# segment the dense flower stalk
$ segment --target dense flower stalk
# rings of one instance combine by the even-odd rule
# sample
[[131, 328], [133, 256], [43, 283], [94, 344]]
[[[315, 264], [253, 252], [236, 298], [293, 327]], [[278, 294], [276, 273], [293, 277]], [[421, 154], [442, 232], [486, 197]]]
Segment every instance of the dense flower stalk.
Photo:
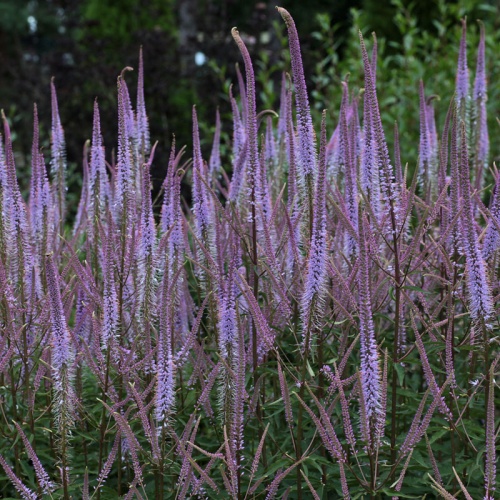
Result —
[[16, 489], [24, 500], [38, 500], [38, 495], [28, 488], [22, 482], [16, 475], [12, 469], [7, 463], [4, 458], [0, 455], [0, 464], [3, 468], [6, 474], [13, 484]]
[[[357, 107], [353, 111], [353, 115], [350, 128], [349, 130], [347, 119], [348, 95], [348, 90], [347, 83], [343, 82], [343, 93], [342, 106], [340, 118], [340, 142], [345, 152], [345, 196], [346, 214], [355, 232], [358, 232], [358, 216], [359, 212], [358, 205], [358, 191], [357, 180], [356, 157], [356, 131], [354, 113], [357, 113]], [[358, 256], [358, 242], [348, 230], [345, 234], [344, 249], [346, 257], [352, 261]]]
[[[193, 106], [193, 184], [192, 188], [193, 196], [193, 211], [195, 218], [195, 225], [196, 235], [198, 239], [204, 246], [207, 251], [215, 254], [214, 239], [214, 230], [213, 203], [208, 188], [209, 179], [206, 165], [203, 161], [201, 151], [196, 109]], [[200, 275], [205, 274], [202, 269]]]
[[[246, 81], [246, 118], [245, 125], [247, 146], [246, 179], [248, 190], [248, 194], [250, 201], [250, 207], [254, 210], [260, 203], [260, 188], [258, 181], [259, 162], [256, 108], [255, 76], [251, 59], [247, 48], [235, 27], [231, 32], [244, 60]], [[254, 223], [254, 212], [249, 213], [249, 221]]]
[[218, 108], [216, 111], [216, 116], [215, 129], [211, 152], [209, 163], [209, 174], [211, 178], [215, 174], [219, 174], [222, 167], [221, 162], [220, 150], [221, 132], [221, 126], [220, 113]]
[[369, 253], [367, 232], [369, 228], [367, 218], [360, 218], [359, 231], [360, 257], [360, 270], [358, 276], [358, 286], [359, 318], [361, 358], [361, 385], [368, 426], [369, 448], [377, 446], [373, 440], [379, 419], [384, 417], [380, 414], [381, 392], [381, 379], [378, 353], [375, 334], [371, 301]]
[[16, 175], [16, 170], [12, 145], [12, 140], [9, 126], [6, 118], [2, 110], [2, 115], [4, 127], [5, 145], [5, 170], [6, 184], [2, 194], [3, 212], [6, 229], [7, 251], [7, 257], [9, 261], [11, 278], [22, 294], [30, 281], [29, 277], [33, 263], [32, 260], [32, 247], [29, 236], [30, 234], [26, 205], [22, 197]]
[[325, 294], [327, 250], [326, 218], [326, 113], [324, 110], [322, 117], [319, 170], [317, 178], [314, 201], [314, 207], [311, 240], [307, 264], [307, 272], [304, 290], [301, 300], [301, 318], [303, 327], [304, 349], [308, 353], [312, 340], [311, 335], [317, 326], [320, 319]]
[[52, 123], [51, 130], [51, 164], [52, 188], [55, 212], [54, 217], [54, 224], [58, 231], [63, 235], [66, 211], [66, 177], [67, 173], [65, 140], [64, 133], [59, 114], [58, 104], [54, 79], [51, 82]]
[[461, 121], [460, 134], [460, 190], [463, 206], [461, 218], [461, 236], [463, 250], [466, 260], [466, 279], [469, 296], [469, 304], [471, 316], [475, 323], [483, 323], [490, 329], [490, 322], [494, 314], [491, 292], [486, 270], [486, 266], [480, 251], [477, 234], [475, 230], [473, 208], [470, 191], [468, 151], [466, 137], [465, 124]]
[[475, 122], [473, 128], [474, 142], [475, 182], [475, 186], [479, 191], [483, 186], [485, 173], [488, 167], [489, 151], [489, 136], [488, 132], [486, 104], [487, 100], [487, 84], [485, 62], [485, 32], [483, 23], [480, 21], [480, 39], [478, 48], [476, 72], [472, 97], [473, 101], [473, 113]]
[[170, 279], [167, 272], [163, 280], [160, 304], [160, 320], [158, 336], [157, 359], [157, 380], [155, 402], [155, 416], [159, 425], [166, 425], [174, 407], [175, 401], [175, 375], [176, 367], [173, 352], [173, 307], [174, 303], [171, 300], [174, 283], [174, 278]]
[[317, 166], [315, 138], [305, 80], [299, 40], [295, 24], [291, 15], [285, 8], [277, 7], [278, 11], [285, 22], [288, 32], [292, 71], [293, 82], [295, 86], [296, 98], [297, 120], [297, 134], [298, 140], [297, 149], [298, 153], [297, 157], [298, 169], [300, 173], [300, 177], [308, 190], [308, 183], [312, 183], [317, 173]]
[[455, 97], [458, 108], [459, 107], [462, 119], [464, 116], [466, 103], [469, 98], [469, 72], [467, 64], [466, 32], [466, 20], [462, 18], [462, 34], [460, 42], [459, 54], [457, 66], [456, 82], [455, 89], [456, 93]]
[[150, 151], [150, 139], [149, 124], [146, 109], [144, 93], [144, 73], [143, 52], [141, 46], [139, 54], [138, 84], [137, 89], [136, 121], [136, 125], [138, 145], [138, 149], [143, 160]]
[[114, 185], [114, 214], [118, 229], [129, 227], [135, 210], [136, 192], [136, 186], [133, 150], [134, 126], [133, 115], [127, 86], [124, 79], [124, 72], [132, 68], [125, 68], [117, 79], [118, 97], [118, 135], [117, 168], [116, 177]]
[[93, 125], [90, 155], [89, 183], [88, 230], [91, 240], [94, 241], [98, 233], [98, 221], [103, 221], [105, 212], [109, 205], [110, 194], [109, 189], [109, 183], [106, 168], [103, 142], [101, 131], [99, 108], [96, 100], [94, 104]]
[[112, 348], [112, 344], [116, 341], [118, 336], [119, 316], [119, 309], [118, 296], [116, 288], [114, 252], [113, 253], [114, 241], [113, 225], [110, 225], [106, 235], [103, 229], [101, 239], [103, 243], [103, 257], [102, 266], [104, 282], [103, 293], [103, 323], [101, 343], [103, 350], [107, 350]]
[[370, 115], [372, 122], [373, 137], [372, 138], [375, 142], [376, 160], [378, 168], [380, 187], [380, 192], [384, 201], [387, 205], [386, 210], [391, 206], [394, 199], [394, 175], [389, 156], [387, 144], [382, 124], [374, 79], [372, 73], [372, 68], [368, 56], [362, 35], [359, 32], [365, 75], [365, 98], [369, 107]]

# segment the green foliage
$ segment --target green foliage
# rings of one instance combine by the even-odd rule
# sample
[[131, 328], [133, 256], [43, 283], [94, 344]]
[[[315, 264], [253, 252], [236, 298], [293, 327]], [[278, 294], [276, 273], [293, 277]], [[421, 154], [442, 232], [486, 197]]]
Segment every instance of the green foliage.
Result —
[[157, 30], [171, 32], [175, 29], [175, 24], [172, 6], [172, 0], [153, 0], [146, 2], [138, 2], [134, 0], [87, 0], [82, 6], [82, 13], [83, 19], [88, 22], [86, 30], [79, 36], [96, 36], [117, 43], [129, 42], [133, 34], [139, 31], [143, 32]]

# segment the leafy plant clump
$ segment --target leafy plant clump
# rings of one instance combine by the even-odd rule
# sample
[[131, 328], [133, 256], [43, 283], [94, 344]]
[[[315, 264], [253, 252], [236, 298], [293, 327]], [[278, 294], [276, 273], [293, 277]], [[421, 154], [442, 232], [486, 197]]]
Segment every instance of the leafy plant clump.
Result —
[[[107, 164], [100, 127], [99, 108], [95, 102], [92, 140], [85, 147], [81, 199], [70, 231], [67, 217], [65, 140], [53, 84], [50, 181], [40, 147], [37, 110], [35, 105], [31, 181], [28, 202], [24, 201], [17, 181], [10, 129], [5, 117], [0, 163], [0, 389], [1, 393], [0, 490], [1, 497], [43, 498], [350, 498], [495, 497], [498, 383], [500, 201], [498, 173], [490, 159], [486, 112], [485, 43], [482, 29], [473, 88], [469, 86], [465, 20], [459, 50], [455, 92], [442, 131], [437, 131], [432, 101], [420, 81], [420, 138], [418, 159], [399, 151], [398, 127], [394, 131], [395, 150], [389, 153], [377, 98], [377, 43], [369, 54], [360, 35], [365, 84], [362, 92], [352, 92], [344, 81], [338, 123], [333, 133], [311, 119], [297, 30], [288, 11], [278, 8], [288, 30], [292, 76], [283, 75], [279, 113], [258, 112], [252, 60], [236, 28], [231, 32], [245, 63], [236, 91], [230, 88], [233, 126], [230, 162], [221, 159], [221, 124], [218, 118], [209, 159], [202, 155], [195, 107], [193, 111], [193, 152], [173, 146], [163, 189], [161, 213], [154, 213], [149, 179], [156, 145], [151, 146], [143, 90], [143, 65], [140, 57], [137, 102], [133, 110], [124, 70], [118, 78], [118, 143], [116, 160]], [[191, 209], [180, 192], [183, 178], [192, 182]], [[418, 166], [413, 175], [404, 162]]]

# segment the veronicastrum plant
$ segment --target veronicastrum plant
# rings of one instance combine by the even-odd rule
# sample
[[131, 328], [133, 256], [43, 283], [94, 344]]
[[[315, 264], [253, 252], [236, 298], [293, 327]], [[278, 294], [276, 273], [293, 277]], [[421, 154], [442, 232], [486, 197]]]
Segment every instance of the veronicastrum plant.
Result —
[[[153, 212], [150, 173], [154, 160], [144, 97], [142, 55], [139, 62], [137, 99], [133, 108], [124, 70], [118, 78], [118, 141], [116, 161], [107, 163], [96, 101], [92, 139], [84, 148], [82, 196], [71, 229], [67, 217], [64, 133], [53, 82], [50, 177], [39, 142], [38, 114], [35, 105], [30, 194], [25, 202], [17, 182], [10, 128], [5, 116], [0, 161], [0, 353], [1, 401], [0, 488], [2, 497], [43, 498], [350, 498], [495, 497], [498, 382], [498, 323], [500, 203], [497, 172], [489, 155], [484, 29], [477, 49], [475, 70], [469, 69], [464, 20], [455, 87], [442, 130], [437, 129], [432, 102], [421, 81], [418, 158], [400, 152], [398, 126], [390, 133], [395, 151], [389, 151], [377, 94], [377, 42], [369, 52], [360, 34], [365, 89], [354, 94], [345, 80], [337, 90], [342, 97], [336, 129], [328, 131], [325, 111], [320, 123], [313, 123], [295, 23], [286, 9], [278, 8], [289, 35], [291, 73], [283, 76], [279, 110], [259, 113], [252, 60], [238, 29], [231, 30], [243, 61], [237, 88], [229, 89], [233, 123], [230, 158], [221, 154], [221, 122], [218, 115], [210, 156], [203, 157], [197, 115], [193, 107], [193, 152], [172, 145], [160, 213]], [[181, 180], [192, 183], [192, 207], [188, 207], [181, 193]], [[417, 167], [411, 176], [406, 161]]]

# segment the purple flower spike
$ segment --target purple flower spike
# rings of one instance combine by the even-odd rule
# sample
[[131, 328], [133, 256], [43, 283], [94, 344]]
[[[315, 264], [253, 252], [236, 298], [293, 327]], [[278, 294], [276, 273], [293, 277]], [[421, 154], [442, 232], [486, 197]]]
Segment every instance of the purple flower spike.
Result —
[[377, 73], [378, 47], [378, 42], [375, 31], [372, 33], [373, 43], [372, 51], [371, 64], [371, 68], [373, 80], [374, 85], [376, 85]]
[[212, 147], [211, 153], [209, 161], [209, 174], [211, 178], [215, 173], [219, 173], [221, 169], [220, 146], [221, 124], [219, 109], [216, 109], [216, 119], [215, 130]]
[[46, 273], [52, 324], [52, 363], [54, 378], [56, 386], [59, 390], [63, 389], [63, 380], [68, 375], [63, 375], [63, 372], [69, 373], [72, 368], [74, 356], [72, 350], [70, 334], [68, 328], [61, 298], [59, 280], [58, 274], [55, 267], [52, 256], [47, 256], [45, 260]]
[[134, 135], [133, 126], [134, 128], [131, 105], [127, 86], [124, 79], [124, 72], [132, 69], [128, 67], [122, 71], [117, 81], [118, 93], [118, 140], [117, 163], [117, 171], [114, 192], [114, 210], [115, 220], [126, 225], [134, 210], [136, 183], [135, 185], [134, 168], [132, 154], [131, 141]]
[[385, 418], [381, 413], [381, 380], [378, 351], [376, 342], [372, 311], [370, 284], [369, 252], [367, 243], [368, 237], [366, 233], [369, 227], [366, 217], [362, 217], [359, 222], [360, 260], [360, 269], [358, 273], [359, 310], [361, 356], [361, 382], [365, 409], [366, 413], [369, 439], [369, 446], [373, 449], [378, 445], [374, 441], [380, 418]]
[[375, 140], [376, 154], [378, 167], [380, 187], [380, 192], [384, 201], [388, 204], [393, 201], [394, 193], [394, 176], [389, 156], [387, 144], [382, 124], [376, 91], [375, 84], [372, 73], [372, 69], [361, 32], [359, 32], [365, 75], [365, 97], [370, 113], [371, 123], [374, 136], [371, 138]]
[[21, 194], [16, 175], [16, 171], [10, 128], [6, 118], [2, 110], [2, 116], [4, 128], [5, 144], [5, 175], [7, 183], [2, 194], [3, 208], [3, 213], [6, 220], [6, 225], [7, 255], [10, 257], [9, 262], [10, 271], [12, 280], [17, 286], [22, 287], [25, 282], [30, 282], [27, 278], [29, 271], [33, 265], [32, 258], [32, 250], [29, 238], [29, 229], [27, 212], [25, 204]]
[[360, 175], [361, 187], [368, 197], [372, 206], [374, 213], [378, 216], [380, 212], [380, 188], [378, 164], [378, 156], [370, 107], [369, 102], [365, 94], [363, 120], [363, 147], [360, 170]]
[[473, 100], [487, 100], [487, 83], [485, 65], [485, 30], [483, 22], [479, 22], [480, 28], [480, 39], [478, 47], [476, 71], [473, 94]]
[[97, 229], [97, 221], [103, 221], [105, 212], [108, 205], [110, 196], [109, 187], [109, 182], [106, 170], [105, 158], [103, 142], [101, 132], [99, 108], [96, 99], [94, 106], [92, 140], [90, 154], [89, 185], [89, 205], [88, 209], [89, 231], [92, 240], [96, 237]]
[[269, 114], [267, 117], [266, 124], [265, 149], [265, 159], [266, 165], [273, 165], [273, 163], [277, 161], [276, 146], [274, 137], [273, 128], [272, 118]]
[[38, 483], [44, 493], [48, 494], [55, 489], [55, 485], [50, 479], [26, 435], [22, 430], [18, 423], [14, 421], [14, 424], [25, 446], [28, 455], [33, 465]]
[[298, 168], [302, 178], [305, 178], [307, 189], [308, 178], [315, 179], [317, 166], [315, 136], [312, 121], [303, 68], [299, 40], [295, 24], [291, 16], [287, 10], [277, 6], [278, 11], [282, 17], [286, 24], [288, 32], [291, 59], [293, 82], [295, 86], [297, 112], [298, 154], [297, 156]]
[[56, 90], [53, 77], [51, 83], [52, 122], [51, 133], [51, 173], [52, 177], [55, 208], [55, 227], [59, 229], [61, 235], [64, 228], [64, 223], [66, 204], [66, 153], [64, 131], [62, 127], [59, 114]]
[[148, 162], [143, 164], [141, 169], [142, 179], [142, 192], [141, 199], [142, 203], [141, 210], [141, 224], [140, 229], [141, 233], [140, 254], [139, 258], [141, 262], [145, 262], [149, 268], [152, 266], [152, 260], [154, 253], [156, 241], [156, 230], [151, 195], [151, 178], [150, 171], [156, 146], [156, 143], [152, 148]]
[[325, 294], [327, 249], [326, 224], [326, 110], [322, 115], [321, 138], [319, 169], [314, 200], [313, 222], [311, 238], [311, 242], [307, 264], [307, 275], [304, 290], [301, 301], [301, 318], [303, 327], [304, 343], [304, 349], [307, 353], [311, 345], [311, 333], [315, 329], [320, 318]]
[[28, 488], [22, 482], [16, 475], [12, 469], [0, 454], [0, 464], [3, 468], [6, 474], [16, 489], [24, 500], [38, 500], [38, 495]]
[[486, 103], [487, 99], [487, 84], [485, 66], [485, 38], [484, 25], [480, 21], [480, 40], [478, 50], [476, 72], [473, 95], [474, 105], [474, 112], [476, 124], [473, 130], [474, 135], [476, 180], [475, 185], [477, 190], [482, 189], [484, 181], [484, 171], [488, 168], [489, 148], [489, 136], [488, 132]]
[[43, 244], [47, 245], [48, 237], [50, 194], [43, 155], [39, 149], [39, 133], [38, 114], [36, 104], [34, 107], [34, 124], [32, 150], [32, 172], [29, 203], [29, 213], [30, 225], [33, 241], [36, 242], [38, 253], [37, 259], [46, 253], [47, 249], [42, 247]]
[[456, 80], [456, 101], [458, 106], [461, 107], [469, 97], [469, 78], [467, 62], [466, 35], [466, 19], [462, 19], [462, 34], [460, 44]]
[[193, 210], [196, 220], [196, 229], [198, 238], [211, 252], [213, 249], [213, 232], [212, 209], [212, 201], [210, 195], [207, 190], [207, 185], [206, 166], [203, 161], [201, 150], [196, 109], [193, 105], [193, 113], [192, 111], [193, 122]]
[[236, 100], [232, 94], [232, 87], [230, 87], [229, 96], [231, 104], [233, 119], [233, 143], [232, 147], [233, 157], [233, 174], [229, 191], [229, 200], [235, 203], [239, 196], [246, 166], [247, 150], [247, 143], [245, 129]]
[[459, 162], [460, 170], [460, 193], [462, 198], [463, 208], [461, 215], [461, 227], [462, 245], [466, 260], [466, 280], [469, 296], [469, 304], [471, 317], [475, 323], [483, 323], [487, 328], [491, 328], [490, 322], [494, 315], [493, 303], [485, 263], [479, 250], [478, 236], [475, 229], [473, 208], [470, 190], [468, 152], [465, 124], [461, 121], [460, 134], [460, 141], [461, 145]]
[[[430, 185], [434, 194], [437, 194], [436, 161], [436, 152], [432, 149], [437, 146], [435, 138], [432, 134], [435, 133], [432, 106], [429, 110], [425, 97], [424, 85], [422, 80], [420, 80], [419, 88], [420, 106], [420, 134], [419, 157], [419, 178], [424, 190], [424, 197]], [[429, 127], [429, 124], [433, 129], [432, 131]], [[432, 112], [432, 116], [428, 115]]]
[[175, 372], [176, 368], [172, 350], [173, 348], [173, 308], [174, 302], [172, 299], [174, 283], [169, 278], [168, 273], [164, 274], [160, 305], [160, 321], [158, 334], [157, 359], [157, 379], [156, 396], [155, 415], [159, 424], [165, 424], [168, 417], [173, 409], [175, 402]]
[[287, 99], [287, 92], [288, 94], [287, 85], [287, 77], [284, 71], [282, 75], [280, 95], [280, 106], [279, 117], [278, 121], [277, 134], [278, 142], [286, 141], [287, 129], [287, 106], [288, 108]]
[[[246, 79], [246, 87], [247, 115], [246, 119], [247, 149], [247, 169], [246, 173], [250, 199], [250, 203], [253, 207], [258, 201], [258, 191], [257, 180], [259, 164], [256, 107], [255, 80], [252, 62], [247, 48], [240, 36], [236, 28], [233, 28], [231, 32], [244, 60]], [[249, 218], [252, 219], [252, 214]]]
[[150, 150], [150, 142], [149, 125], [146, 110], [144, 94], [144, 79], [143, 56], [143, 51], [141, 46], [139, 56], [138, 82], [137, 93], [136, 126], [137, 131], [138, 149], [142, 156], [145, 157]]
[[168, 242], [168, 260], [171, 272], [175, 272], [175, 262], [179, 259], [184, 245], [184, 240], [182, 230], [182, 220], [180, 196], [180, 189], [181, 177], [177, 174], [177, 170], [183, 150], [176, 156], [175, 147], [175, 136], [172, 141], [171, 152], [168, 167], [167, 176], [164, 183], [165, 194], [162, 209], [162, 216], [161, 223], [162, 231], [165, 233], [171, 230], [172, 232]]
[[110, 348], [117, 335], [119, 320], [119, 309], [118, 298], [115, 279], [115, 267], [113, 255], [113, 237], [114, 235], [112, 223], [104, 236], [104, 230], [101, 238], [104, 247], [103, 264], [104, 290], [103, 293], [103, 314], [102, 339], [102, 349], [106, 350]]
[[[358, 232], [358, 199], [357, 176], [355, 159], [355, 129], [353, 125], [349, 132], [347, 121], [347, 111], [349, 90], [346, 82], [342, 82], [343, 90], [343, 94], [340, 117], [340, 128], [339, 149], [343, 150], [345, 167], [345, 203], [347, 211], [347, 216], [354, 230]], [[345, 232], [344, 250], [347, 257], [352, 260], [358, 255], [358, 247], [357, 242], [349, 232]]]

